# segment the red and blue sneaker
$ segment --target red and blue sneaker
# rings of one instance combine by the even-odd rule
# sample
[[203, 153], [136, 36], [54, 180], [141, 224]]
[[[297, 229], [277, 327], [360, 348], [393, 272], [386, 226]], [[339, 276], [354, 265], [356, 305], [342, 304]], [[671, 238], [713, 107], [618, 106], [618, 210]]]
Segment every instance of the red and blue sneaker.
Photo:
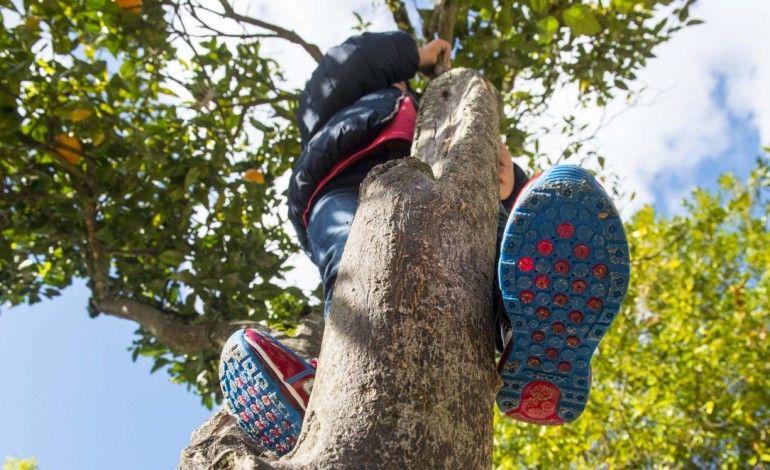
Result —
[[601, 338], [607, 333], [626, 295], [630, 271], [628, 245], [624, 229], [615, 207], [603, 188], [589, 172], [573, 165], [557, 165], [532, 180], [521, 192], [506, 226], [499, 266], [499, 277], [505, 305], [512, 328], [512, 338], [508, 342], [498, 367], [504, 385], [497, 397], [498, 407], [507, 415], [525, 422], [546, 425], [559, 425], [576, 420], [585, 409], [591, 384], [590, 362]]
[[245, 329], [234, 332], [225, 345], [220, 362], [219, 375], [223, 394], [229, 410], [246, 434], [269, 450], [280, 456], [290, 452], [297, 443], [315, 375], [314, 364], [306, 362], [268, 334], [257, 330]]

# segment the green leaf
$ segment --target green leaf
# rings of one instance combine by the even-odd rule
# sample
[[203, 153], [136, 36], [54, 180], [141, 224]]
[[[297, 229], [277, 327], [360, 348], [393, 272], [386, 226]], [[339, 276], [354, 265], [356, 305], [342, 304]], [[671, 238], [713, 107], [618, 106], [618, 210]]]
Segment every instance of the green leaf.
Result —
[[600, 32], [602, 28], [594, 14], [589, 7], [581, 4], [575, 4], [564, 12], [563, 17], [566, 24], [575, 36], [584, 35], [594, 35]]
[[177, 266], [185, 261], [185, 254], [175, 250], [166, 250], [159, 255], [158, 258], [161, 262], [171, 266]]
[[560, 25], [557, 19], [553, 16], [549, 16], [541, 20], [536, 23], [538, 27], [543, 33], [541, 37], [541, 42], [550, 43], [558, 32]]
[[549, 6], [550, 0], [530, 0], [530, 5], [533, 11], [539, 14], [544, 14], [547, 10]]

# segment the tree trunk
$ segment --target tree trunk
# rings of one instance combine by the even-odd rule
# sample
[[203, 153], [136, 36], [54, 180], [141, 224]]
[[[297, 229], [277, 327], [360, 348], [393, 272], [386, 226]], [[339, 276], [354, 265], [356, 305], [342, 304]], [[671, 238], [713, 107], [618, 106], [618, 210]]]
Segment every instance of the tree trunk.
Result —
[[496, 90], [472, 70], [454, 70], [432, 82], [423, 98], [411, 157], [374, 168], [362, 186], [359, 205], [339, 270], [330, 319], [326, 324], [315, 385], [296, 451], [279, 461], [253, 463], [253, 467], [300, 468], [489, 468], [491, 464], [493, 403], [499, 380], [494, 365], [492, 293], [498, 201], [497, 170], [498, 115]]

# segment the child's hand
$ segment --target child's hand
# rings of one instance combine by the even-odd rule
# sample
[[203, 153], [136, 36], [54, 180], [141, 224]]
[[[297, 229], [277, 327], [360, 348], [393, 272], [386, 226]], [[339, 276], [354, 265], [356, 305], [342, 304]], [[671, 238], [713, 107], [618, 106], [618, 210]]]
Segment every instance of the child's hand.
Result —
[[434, 70], [437, 64], [441, 63], [448, 69], [450, 62], [451, 44], [443, 39], [434, 39], [427, 44], [424, 48], [418, 50], [419, 56], [419, 70], [430, 78], [434, 78], [436, 74]]

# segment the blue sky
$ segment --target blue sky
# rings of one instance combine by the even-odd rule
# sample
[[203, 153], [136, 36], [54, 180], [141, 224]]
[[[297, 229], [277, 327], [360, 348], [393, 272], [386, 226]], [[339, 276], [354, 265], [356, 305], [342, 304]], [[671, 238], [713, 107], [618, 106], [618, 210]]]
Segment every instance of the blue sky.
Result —
[[[81, 281], [56, 299], [32, 306], [3, 309], [0, 319], [0, 459], [8, 455], [36, 456], [42, 470], [176, 468], [179, 452], [189, 441], [190, 433], [210, 415], [197, 397], [182, 386], [171, 384], [166, 372], [149, 373], [151, 362], [142, 358], [133, 363], [127, 350], [133, 338], [134, 324], [106, 316], [90, 319], [85, 311], [89, 293]], [[717, 175], [730, 170], [746, 177], [763, 145], [770, 145], [770, 94], [763, 89], [770, 80], [770, 69], [765, 58], [770, 42], [765, 22], [770, 15], [770, 2], [702, 0], [693, 15], [708, 23], [686, 31], [658, 50], [658, 55], [640, 75], [640, 83], [652, 91], [646, 94], [654, 99], [621, 115], [598, 133], [598, 143], [611, 169], [622, 176], [628, 188], [637, 192], [637, 200], [622, 203], [631, 211], [646, 202], [666, 213], [676, 213], [678, 202], [697, 184], [715, 188]], [[333, 3], [298, 0], [302, 5], [288, 8], [281, 2], [251, 4], [252, 12], [297, 30], [324, 50], [351, 34], [354, 9], [371, 22], [373, 31], [393, 28], [388, 11], [369, 0], [343, 0]], [[301, 84], [313, 68], [305, 53], [276, 43], [271, 52], [286, 68], [291, 81]], [[308, 289], [318, 282], [314, 267], [301, 257], [291, 281]], [[315, 22], [319, 16], [341, 18], [337, 28], [319, 28]], [[599, 110], [585, 108], [579, 116], [589, 122], [598, 120]], [[554, 113], [575, 108], [566, 91], [564, 103], [554, 105]], [[624, 103], [611, 103], [610, 112], [624, 109]], [[247, 11], [246, 2], [238, 2], [239, 7]]]
[[[754, 125], [751, 115], [742, 115], [732, 108], [727, 99], [727, 79], [724, 75], [715, 74], [716, 85], [712, 91], [711, 97], [727, 118], [726, 134], [728, 142], [724, 148], [705, 153], [703, 160], [689, 171], [668, 173], [662, 170], [656, 179], [651, 182], [650, 188], [654, 196], [652, 203], [660, 213], [668, 215], [681, 213], [682, 207], [680, 203], [682, 198], [686, 198], [694, 185], [711, 190], [719, 190], [717, 179], [724, 172], [731, 172], [743, 180], [747, 179], [755, 165], [756, 157], [762, 153], [759, 129]], [[770, 145], [767, 141], [764, 146]]]
[[134, 364], [127, 349], [131, 343], [135, 324], [103, 315], [92, 320], [86, 312], [89, 293], [82, 281], [64, 291], [62, 297], [31, 306], [4, 309], [0, 317], [0, 368], [2, 379], [0, 398], [0, 458], [11, 455], [26, 457], [36, 455], [43, 470], [66, 469], [102, 469], [175, 468], [178, 462], [178, 453], [188, 443], [191, 432], [208, 418], [209, 412], [201, 406], [199, 398], [178, 385], [172, 384], [164, 372], [149, 374], [151, 362], [141, 357]]

